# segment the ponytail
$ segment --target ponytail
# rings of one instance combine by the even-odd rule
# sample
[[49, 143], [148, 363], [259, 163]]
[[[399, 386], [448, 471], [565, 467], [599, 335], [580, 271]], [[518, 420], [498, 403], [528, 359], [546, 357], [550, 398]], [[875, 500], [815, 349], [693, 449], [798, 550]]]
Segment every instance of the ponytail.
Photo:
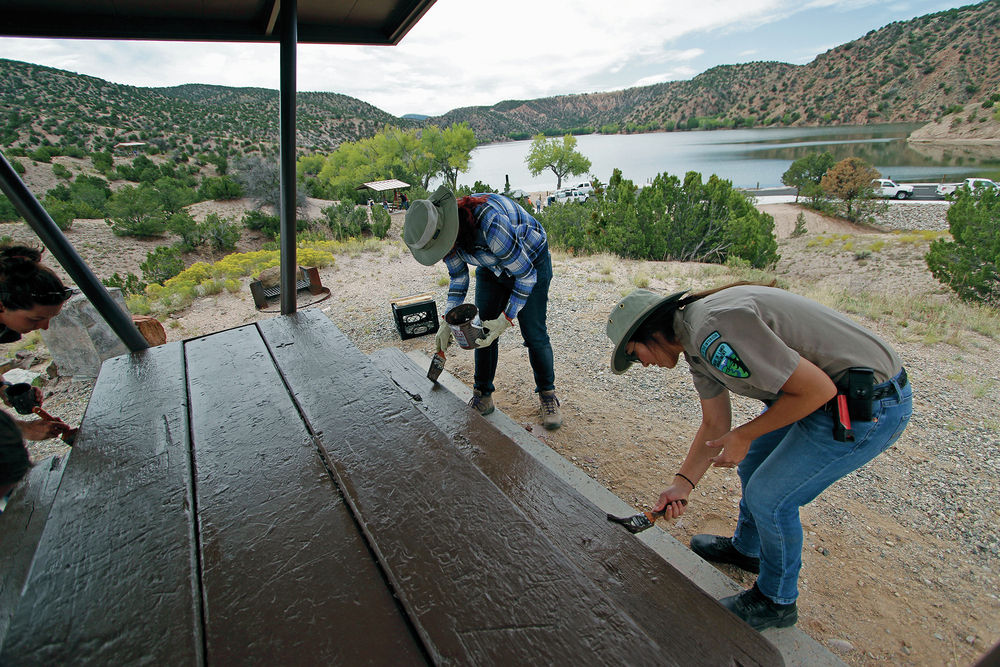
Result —
[[667, 341], [673, 343], [677, 342], [677, 336], [674, 330], [674, 316], [676, 311], [689, 304], [726, 289], [733, 287], [750, 285], [772, 287], [776, 286], [776, 279], [768, 283], [747, 281], [740, 281], [685, 296], [655, 311], [646, 318], [631, 337], [630, 340], [641, 343], [648, 343], [656, 333], [661, 333]]
[[51, 269], [40, 263], [42, 251], [26, 246], [14, 245], [0, 248], [0, 305], [9, 310], [27, 310], [39, 305], [58, 305], [70, 298], [71, 292]]

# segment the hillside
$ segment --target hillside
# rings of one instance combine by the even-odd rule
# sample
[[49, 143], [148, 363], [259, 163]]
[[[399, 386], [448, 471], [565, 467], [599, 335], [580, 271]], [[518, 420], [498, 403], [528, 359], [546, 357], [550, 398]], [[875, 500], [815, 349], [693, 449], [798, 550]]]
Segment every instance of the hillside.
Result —
[[689, 129], [714, 126], [856, 124], [932, 121], [952, 106], [979, 101], [1000, 90], [1000, 69], [995, 66], [1000, 54], [1000, 0], [988, 1], [891, 24], [825, 53], [802, 66], [776, 62], [756, 62], [715, 67], [687, 81], [678, 81], [608, 93], [562, 96], [527, 101], [508, 101], [492, 106], [457, 109], [430, 120], [439, 123], [467, 121], [482, 141], [503, 139], [513, 133], [530, 134], [587, 127], [597, 130], [608, 124], [617, 124], [619, 130]]
[[[302, 92], [298, 96], [298, 133], [300, 150], [326, 153], [343, 142], [370, 136], [387, 124], [402, 125], [469, 123], [480, 143], [573, 131], [624, 132], [754, 126], [931, 122], [957, 106], [980, 103], [1000, 91], [1000, 0], [987, 0], [981, 3], [893, 23], [828, 51], [804, 66], [770, 61], [717, 66], [693, 78], [618, 91], [506, 101], [490, 106], [458, 108], [438, 117], [396, 117], [360, 100], [335, 93]], [[165, 88], [145, 88], [123, 85], [47, 67], [0, 59], [0, 147], [33, 149], [40, 145], [74, 146], [83, 151], [103, 150], [121, 141], [146, 141], [164, 152], [193, 154], [214, 149], [232, 155], [273, 149], [277, 142], [278, 91], [196, 84]]]
[[[277, 145], [279, 91], [257, 88], [241, 88], [196, 84], [164, 88], [146, 88], [112, 83], [101, 79], [22, 62], [0, 59], [0, 146], [24, 146], [32, 148], [47, 141], [55, 145], [79, 146], [84, 151], [102, 150], [120, 141], [147, 141], [163, 151], [190, 148], [189, 153], [226, 148], [247, 153], [260, 144], [266, 148]], [[298, 94], [297, 128], [300, 147], [312, 151], [331, 150], [341, 143], [372, 134], [389, 122], [399, 124], [405, 122], [360, 100], [335, 93], [302, 92]]]

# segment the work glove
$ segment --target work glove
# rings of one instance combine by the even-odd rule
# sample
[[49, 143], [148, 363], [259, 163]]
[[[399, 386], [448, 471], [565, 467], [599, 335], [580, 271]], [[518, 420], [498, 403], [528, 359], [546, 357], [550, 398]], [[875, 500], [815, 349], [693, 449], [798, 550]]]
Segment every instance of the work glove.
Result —
[[476, 347], [483, 348], [493, 343], [505, 330], [511, 326], [512, 321], [507, 318], [505, 314], [495, 319], [482, 322], [483, 329], [486, 333], [485, 337], [479, 339], [476, 343]]
[[440, 353], [444, 354], [447, 349], [450, 345], [453, 339], [451, 328], [446, 322], [442, 321], [440, 324], [439, 329], [436, 335], [436, 351]]

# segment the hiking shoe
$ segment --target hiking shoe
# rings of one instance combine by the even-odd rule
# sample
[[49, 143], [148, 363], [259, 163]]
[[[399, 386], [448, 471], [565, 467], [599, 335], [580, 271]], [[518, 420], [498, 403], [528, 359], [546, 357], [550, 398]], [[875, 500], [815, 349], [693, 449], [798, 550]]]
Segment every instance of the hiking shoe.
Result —
[[698, 534], [692, 537], [690, 544], [691, 550], [706, 560], [713, 562], [730, 564], [753, 573], [759, 573], [759, 559], [742, 554], [732, 544], [732, 538], [706, 534]]
[[797, 607], [795, 603], [785, 604], [777, 604], [761, 593], [755, 582], [751, 588], [739, 594], [723, 598], [719, 602], [755, 629], [759, 631], [774, 627], [780, 628], [792, 626], [797, 622]]
[[541, 407], [543, 425], [546, 429], [553, 430], [559, 428], [562, 423], [562, 417], [559, 408], [560, 404], [553, 389], [539, 392], [539, 396]]
[[472, 407], [482, 415], [485, 416], [494, 412], [495, 408], [491, 395], [483, 395], [480, 390], [474, 390], [473, 395], [468, 405]]

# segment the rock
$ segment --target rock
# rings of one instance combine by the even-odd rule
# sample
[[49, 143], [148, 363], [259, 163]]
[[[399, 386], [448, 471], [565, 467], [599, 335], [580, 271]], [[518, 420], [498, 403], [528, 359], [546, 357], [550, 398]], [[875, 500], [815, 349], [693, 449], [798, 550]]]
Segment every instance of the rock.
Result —
[[831, 639], [826, 642], [831, 649], [840, 653], [846, 653], [854, 650], [854, 647], [852, 643], [846, 640], [840, 639]]
[[36, 386], [41, 386], [45, 384], [46, 380], [40, 373], [19, 368], [15, 368], [3, 374], [3, 379], [11, 384], [26, 383]]

